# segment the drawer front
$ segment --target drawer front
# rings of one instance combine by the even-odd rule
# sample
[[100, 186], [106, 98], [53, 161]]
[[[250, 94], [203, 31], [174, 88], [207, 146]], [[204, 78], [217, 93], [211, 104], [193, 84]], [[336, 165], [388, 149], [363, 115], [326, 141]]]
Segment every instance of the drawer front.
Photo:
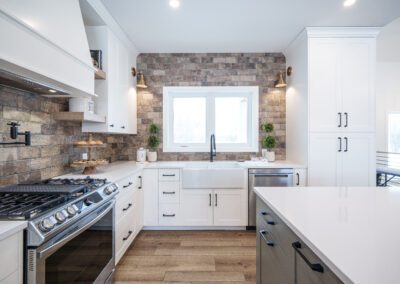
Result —
[[125, 191], [134, 189], [140, 186], [140, 179], [138, 174], [134, 174], [136, 175], [131, 175], [116, 182], [118, 186], [121, 193], [122, 193]]
[[115, 219], [117, 223], [126, 215], [132, 211], [134, 206], [137, 206], [136, 202], [138, 201], [134, 200], [136, 190], [130, 190], [132, 191], [122, 193], [117, 196], [116, 207]]
[[159, 202], [162, 203], [179, 203], [180, 189], [180, 183], [178, 182], [160, 182], [159, 185]]
[[19, 269], [20, 263], [22, 264], [22, 241], [23, 243], [22, 236], [22, 232], [12, 235], [7, 238], [0, 241], [0, 250], [1, 252], [0, 256], [0, 260], [3, 265], [0, 266], [0, 280], [3, 280], [11, 274]]
[[160, 169], [159, 172], [159, 181], [179, 181], [180, 179], [180, 170], [178, 169]]
[[179, 204], [177, 203], [164, 203], [159, 205], [159, 225], [164, 226], [172, 226], [179, 225]]
[[116, 225], [115, 242], [116, 262], [120, 261], [119, 260], [122, 256], [133, 240], [136, 234], [137, 234], [134, 221], [134, 214], [133, 209], [132, 211], [125, 215]]
[[303, 242], [298, 241], [293, 244], [293, 249], [295, 252], [295, 271], [296, 283], [301, 284], [336, 284], [343, 283], [311, 250], [310, 248], [306, 246]]

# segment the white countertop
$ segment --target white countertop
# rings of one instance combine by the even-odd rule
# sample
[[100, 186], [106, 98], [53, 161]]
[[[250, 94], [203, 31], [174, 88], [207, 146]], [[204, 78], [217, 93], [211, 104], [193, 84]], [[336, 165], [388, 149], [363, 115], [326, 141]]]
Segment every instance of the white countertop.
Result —
[[27, 227], [27, 221], [0, 221], [0, 241], [24, 229]]
[[[187, 165], [195, 163], [211, 163], [207, 161], [160, 161], [152, 163], [147, 162], [145, 163], [138, 163], [134, 161], [118, 161], [107, 165], [98, 167], [96, 173], [90, 175], [91, 177], [96, 178], [106, 178], [109, 180], [114, 182], [127, 176], [131, 174], [134, 174], [141, 170], [145, 168], [151, 169], [168, 168], [185, 168]], [[239, 164], [244, 168], [306, 168], [305, 165], [298, 164], [287, 161], [277, 161], [272, 163], [259, 161], [247, 161], [243, 162], [227, 161], [215, 161], [214, 164], [230, 162], [234, 162]], [[87, 175], [80, 174], [80, 171], [76, 171], [76, 172], [61, 176], [56, 178], [85, 178]]]
[[309, 187], [305, 188], [291, 187], [281, 188], [271, 187], [269, 188], [256, 188], [256, 194], [266, 202], [275, 212], [345, 283], [352, 283], [372, 284], [383, 283], [387, 284], [400, 283], [400, 244], [400, 188], [336, 187], [332, 188], [324, 187]]

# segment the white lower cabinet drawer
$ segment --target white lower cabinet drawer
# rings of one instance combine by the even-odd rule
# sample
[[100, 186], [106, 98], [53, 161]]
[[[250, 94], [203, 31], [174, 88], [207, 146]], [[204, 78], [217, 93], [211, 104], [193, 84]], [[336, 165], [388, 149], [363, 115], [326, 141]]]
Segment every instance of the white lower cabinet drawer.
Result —
[[117, 224], [125, 215], [126, 215], [132, 211], [134, 206], [137, 201], [134, 200], [135, 192], [134, 190], [130, 190], [129, 192], [125, 192], [123, 193], [119, 196], [117, 196], [116, 207], [115, 205], [116, 211], [115, 216]]
[[159, 225], [164, 226], [174, 226], [179, 225], [179, 203], [162, 203], [164, 204], [159, 204]]
[[117, 264], [120, 260], [130, 245], [137, 234], [139, 229], [135, 228], [134, 214], [133, 210], [128, 213], [120, 220], [118, 220], [116, 225], [115, 240], [115, 263]]
[[159, 202], [162, 203], [179, 203], [180, 186], [180, 182], [159, 182]]
[[[22, 231], [21, 231], [4, 239], [0, 241], [0, 260], [2, 264], [0, 267], [0, 283], [19, 283], [17, 282], [8, 282], [7, 279], [15, 279], [15, 275], [13, 276], [14, 272], [22, 273], [21, 269], [23, 256], [22, 248], [23, 244], [23, 235]], [[18, 280], [18, 274], [17, 277]]]
[[159, 181], [179, 181], [180, 179], [180, 170], [178, 169], [159, 169]]

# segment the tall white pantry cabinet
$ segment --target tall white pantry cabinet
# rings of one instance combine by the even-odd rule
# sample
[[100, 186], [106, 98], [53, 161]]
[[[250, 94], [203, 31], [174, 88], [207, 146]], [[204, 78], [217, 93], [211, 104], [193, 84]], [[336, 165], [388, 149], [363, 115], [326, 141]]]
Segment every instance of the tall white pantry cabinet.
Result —
[[288, 82], [286, 107], [287, 117], [287, 159], [308, 164], [308, 186], [375, 186], [375, 88], [376, 38], [379, 32], [378, 28], [307, 28], [286, 50], [287, 67], [291, 66], [293, 71], [292, 75], [287, 77]]

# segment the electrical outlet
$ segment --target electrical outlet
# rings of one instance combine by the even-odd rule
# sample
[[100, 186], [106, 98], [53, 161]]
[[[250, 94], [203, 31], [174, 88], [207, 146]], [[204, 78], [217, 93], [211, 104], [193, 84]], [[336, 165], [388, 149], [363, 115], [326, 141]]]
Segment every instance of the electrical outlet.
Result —
[[88, 158], [88, 153], [82, 153], [82, 158], [83, 160], [87, 160]]

